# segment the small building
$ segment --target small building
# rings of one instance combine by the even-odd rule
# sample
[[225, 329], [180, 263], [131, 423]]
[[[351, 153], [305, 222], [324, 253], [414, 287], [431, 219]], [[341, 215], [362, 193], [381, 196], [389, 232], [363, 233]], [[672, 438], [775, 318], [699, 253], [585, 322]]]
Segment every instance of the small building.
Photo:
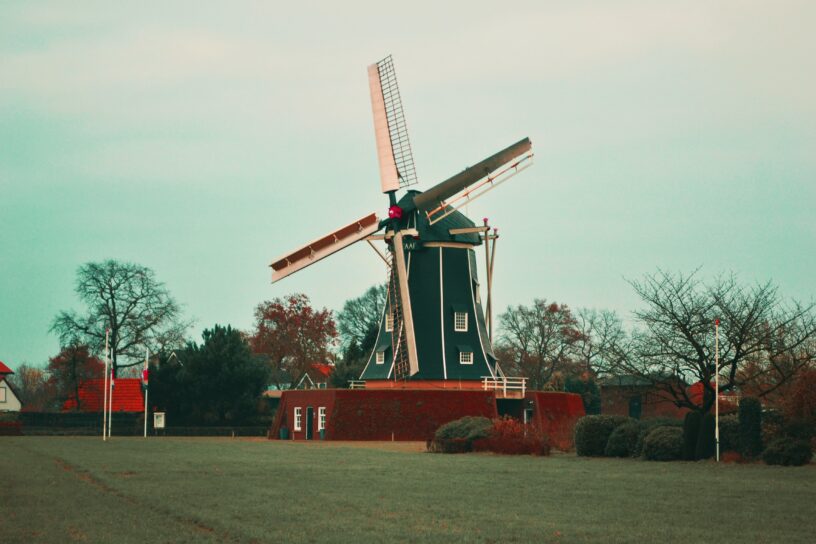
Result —
[[[114, 382], [112, 412], [144, 412], [144, 394], [141, 380], [137, 378], [116, 378]], [[63, 405], [62, 411], [102, 412], [105, 398], [105, 378], [83, 380], [79, 387], [79, 404], [76, 397], [69, 397]]]
[[621, 375], [604, 378], [600, 380], [601, 402], [601, 414], [628, 416], [637, 419], [643, 419], [659, 417], [665, 417], [678, 419], [684, 417], [688, 409], [677, 407], [668, 393], [659, 389], [652, 380], [640, 376], [630, 375]]
[[6, 378], [14, 372], [0, 360], [0, 412], [18, 412], [22, 409], [22, 404], [18, 394], [14, 390], [11, 384]]

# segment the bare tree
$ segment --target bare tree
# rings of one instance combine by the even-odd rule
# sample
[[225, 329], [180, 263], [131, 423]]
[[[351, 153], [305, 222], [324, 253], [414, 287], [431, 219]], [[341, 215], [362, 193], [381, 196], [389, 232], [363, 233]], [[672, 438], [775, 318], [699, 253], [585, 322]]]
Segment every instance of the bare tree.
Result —
[[[785, 303], [780, 299], [776, 287], [770, 282], [749, 287], [741, 286], [733, 275], [718, 278], [707, 285], [697, 279], [696, 272], [689, 275], [673, 274], [660, 271], [639, 281], [630, 282], [647, 307], [634, 313], [640, 326], [634, 335], [632, 353], [618, 361], [617, 368], [650, 381], [669, 395], [676, 405], [706, 412], [713, 406], [714, 392], [711, 382], [718, 371], [720, 379], [720, 389], [726, 391], [750, 386], [758, 396], [767, 395], [793, 377], [813, 359], [808, 349], [816, 335], [816, 319], [813, 312], [814, 304]], [[691, 398], [685, 383], [702, 382], [704, 393], [702, 401]], [[715, 319], [720, 319], [720, 350], [719, 367], [715, 368]]]
[[623, 322], [615, 311], [580, 308], [576, 314], [577, 328], [582, 333], [576, 345], [578, 353], [578, 362], [585, 371], [595, 376], [602, 376], [609, 373], [617, 366], [617, 362], [625, 358], [630, 346], [630, 338], [623, 326]]
[[162, 283], [157, 281], [152, 270], [141, 265], [111, 260], [98, 263], [87, 263], [78, 268], [75, 292], [88, 309], [84, 315], [71, 311], [61, 311], [52, 322], [51, 331], [58, 335], [62, 346], [83, 344], [88, 346], [94, 354], [103, 355], [106, 330], [110, 330], [110, 343], [113, 353], [113, 370], [115, 375], [118, 368], [141, 364], [145, 347], [155, 352], [183, 345], [183, 337], [190, 323], [180, 320], [180, 308]]
[[567, 306], [536, 299], [530, 307], [524, 306], [510, 307], [499, 316], [501, 332], [497, 344], [497, 354], [500, 360], [508, 366], [507, 371], [518, 372], [529, 379], [529, 387], [536, 389], [545, 388], [557, 372], [567, 370], [574, 364], [578, 353], [577, 348], [583, 337], [577, 322]]

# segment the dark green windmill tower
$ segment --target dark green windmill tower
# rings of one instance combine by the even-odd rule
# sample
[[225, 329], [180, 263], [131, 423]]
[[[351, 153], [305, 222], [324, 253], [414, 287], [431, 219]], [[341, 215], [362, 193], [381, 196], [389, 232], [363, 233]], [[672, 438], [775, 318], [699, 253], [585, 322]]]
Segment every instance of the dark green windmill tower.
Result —
[[[388, 295], [375, 347], [361, 376], [368, 383], [395, 381], [407, 386], [450, 381], [478, 383], [485, 377], [496, 378], [499, 371], [489, 336], [490, 299], [486, 301], [488, 319], [480, 297], [481, 290], [476, 268], [476, 249], [484, 244], [489, 282], [491, 277], [491, 250], [498, 235], [486, 225], [477, 225], [458, 210], [525, 168], [532, 162], [531, 141], [525, 138], [424, 192], [405, 189], [417, 181], [392, 60], [390, 56], [368, 68], [382, 190], [389, 198], [388, 218], [381, 220], [372, 213], [271, 263], [274, 282], [358, 241], [384, 240], [389, 251], [383, 256], [389, 268]], [[407, 190], [398, 201], [397, 191]]]

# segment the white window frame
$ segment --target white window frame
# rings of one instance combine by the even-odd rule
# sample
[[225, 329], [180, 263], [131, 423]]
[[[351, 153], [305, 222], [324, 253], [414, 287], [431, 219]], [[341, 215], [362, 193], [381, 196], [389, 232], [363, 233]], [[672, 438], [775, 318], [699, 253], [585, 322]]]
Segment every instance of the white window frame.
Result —
[[471, 351], [466, 352], [462, 350], [459, 354], [459, 364], [472, 365], [473, 363], [473, 352]]
[[386, 313], [385, 320], [385, 331], [388, 332], [392, 332], [393, 330], [394, 318], [393, 312], [389, 311]]
[[377, 351], [375, 354], [375, 364], [381, 365], [385, 363], [385, 352], [383, 351]]
[[[454, 332], [468, 332], [468, 313], [464, 312], [454, 311]], [[464, 316], [464, 325], [460, 327], [460, 317]]]
[[302, 431], [302, 407], [294, 407], [294, 431]]
[[318, 408], [318, 431], [323, 430], [325, 429], [326, 411], [326, 407], [322, 406]]
[[7, 401], [7, 390], [6, 386], [0, 386], [0, 403], [6, 403]]

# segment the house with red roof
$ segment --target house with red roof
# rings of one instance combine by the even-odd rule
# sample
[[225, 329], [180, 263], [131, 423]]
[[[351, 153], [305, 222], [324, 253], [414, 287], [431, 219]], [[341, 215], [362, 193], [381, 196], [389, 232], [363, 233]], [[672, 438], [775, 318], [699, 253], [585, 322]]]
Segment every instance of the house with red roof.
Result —
[[330, 376], [334, 370], [334, 366], [329, 364], [321, 363], [312, 363], [297, 383], [293, 389], [328, 389]]
[[[137, 378], [116, 378], [114, 382], [112, 412], [144, 412], [144, 393], [141, 380]], [[105, 378], [85, 380], [79, 384], [79, 406], [76, 397], [69, 397], [63, 405], [62, 411], [101, 412], [103, 408], [105, 395]]]
[[0, 362], [0, 412], [13, 411], [20, 411], [22, 407], [22, 404], [19, 397], [14, 390], [9, 382], [6, 380], [7, 376], [14, 373], [10, 368], [1, 361]]

